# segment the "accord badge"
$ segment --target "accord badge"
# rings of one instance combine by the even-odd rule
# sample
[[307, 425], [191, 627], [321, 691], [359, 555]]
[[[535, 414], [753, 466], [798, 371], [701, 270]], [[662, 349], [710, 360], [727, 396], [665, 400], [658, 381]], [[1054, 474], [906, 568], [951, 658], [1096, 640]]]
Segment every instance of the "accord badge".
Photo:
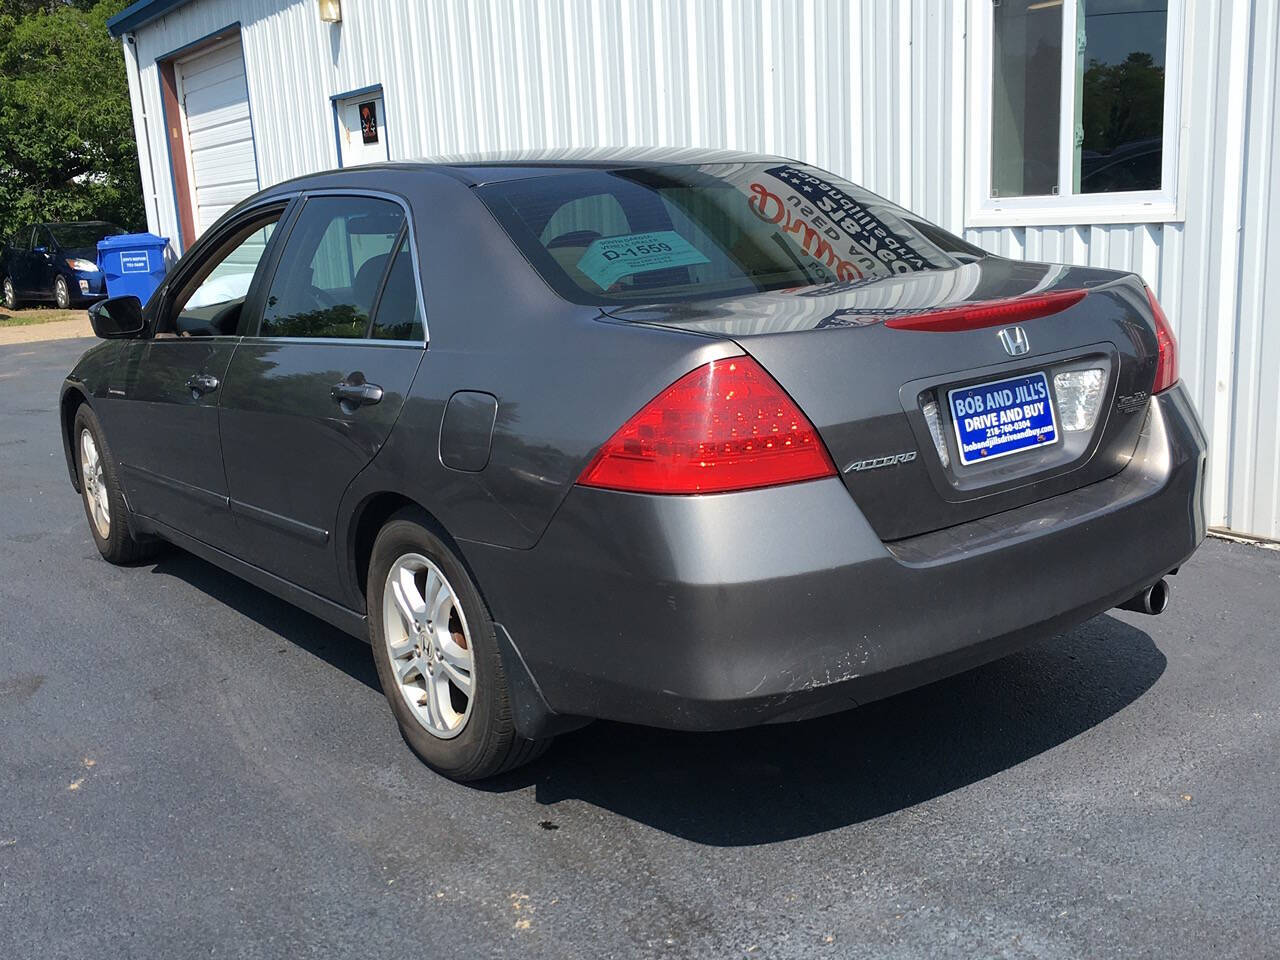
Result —
[[912, 462], [917, 458], [917, 450], [902, 453], [857, 461], [845, 467], [843, 472], [847, 473], [858, 472], [897, 465]]

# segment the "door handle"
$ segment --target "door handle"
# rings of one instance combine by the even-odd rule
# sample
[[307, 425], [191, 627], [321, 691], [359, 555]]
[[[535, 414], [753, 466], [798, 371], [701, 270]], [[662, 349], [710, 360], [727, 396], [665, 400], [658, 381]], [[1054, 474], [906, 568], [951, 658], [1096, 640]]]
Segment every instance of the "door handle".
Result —
[[376, 404], [383, 398], [383, 390], [380, 386], [361, 381], [355, 383], [348, 380], [343, 380], [333, 386], [331, 392], [332, 399], [336, 402], [354, 407]]
[[219, 382], [218, 378], [210, 374], [195, 374], [188, 378], [185, 385], [191, 390], [193, 398], [198, 398], [203, 395], [214, 391], [219, 387]]

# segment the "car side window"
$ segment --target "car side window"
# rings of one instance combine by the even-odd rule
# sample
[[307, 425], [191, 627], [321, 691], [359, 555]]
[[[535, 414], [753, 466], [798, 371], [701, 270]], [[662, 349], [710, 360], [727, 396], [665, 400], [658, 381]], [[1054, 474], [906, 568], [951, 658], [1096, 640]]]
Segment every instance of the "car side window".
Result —
[[407, 340], [422, 341], [424, 334], [424, 328], [415, 279], [411, 248], [408, 235], [404, 233], [398, 246], [379, 299], [370, 334], [374, 339]]
[[259, 336], [269, 337], [362, 338], [368, 335], [371, 313], [406, 217], [401, 207], [392, 201], [356, 196], [323, 196], [308, 199], [288, 236], [265, 303]]
[[157, 331], [157, 335], [198, 336], [231, 335], [235, 333], [253, 278], [283, 211], [274, 209], [243, 224], [229, 235], [199, 266], [194, 274], [185, 280], [172, 301], [173, 306]]

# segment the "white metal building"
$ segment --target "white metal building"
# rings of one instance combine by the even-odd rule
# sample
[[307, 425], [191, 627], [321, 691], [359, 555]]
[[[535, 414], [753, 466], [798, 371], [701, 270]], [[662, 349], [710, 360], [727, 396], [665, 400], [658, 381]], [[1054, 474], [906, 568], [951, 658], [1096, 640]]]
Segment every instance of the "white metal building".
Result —
[[721, 147], [783, 154], [836, 171], [1003, 255], [1133, 269], [1156, 290], [1179, 335], [1182, 371], [1211, 437], [1209, 523], [1245, 533], [1280, 539], [1280, 11], [1280, 0], [138, 0], [109, 24], [124, 43], [149, 226], [182, 248], [235, 201], [268, 184], [310, 171], [377, 160], [556, 146], [635, 145]]

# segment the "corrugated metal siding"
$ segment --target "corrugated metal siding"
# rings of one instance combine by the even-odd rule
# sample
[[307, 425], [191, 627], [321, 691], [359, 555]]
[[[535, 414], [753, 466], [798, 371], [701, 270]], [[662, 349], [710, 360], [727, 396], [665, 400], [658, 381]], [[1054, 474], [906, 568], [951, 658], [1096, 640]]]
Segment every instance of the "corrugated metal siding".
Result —
[[[862, 0], [563, 0], [547, 4], [512, 0], [374, 0], [348, 5], [342, 26], [322, 24], [311, 1], [285, 4], [277, 0], [196, 0], [137, 31], [141, 91], [150, 117], [161, 115], [155, 59], [236, 22], [241, 24], [262, 185], [338, 164], [329, 96], [376, 83], [384, 84], [392, 159], [493, 150], [588, 145], [721, 146], [795, 156], [845, 174], [939, 222], [960, 226], [960, 183], [946, 169], [963, 161], [963, 129], [948, 103], [963, 87], [962, 2]], [[156, 225], [174, 233], [173, 199], [160, 178]], [[165, 140], [152, 137], [158, 169], [169, 169]]]
[[[381, 82], [393, 159], [488, 150], [593, 145], [705, 146], [781, 153], [833, 169], [957, 232], [964, 228], [966, 0], [366, 0], [345, 4], [341, 26], [320, 23], [313, 0], [195, 0], [137, 32], [138, 88], [148, 116], [156, 180], [153, 229], [177, 235], [154, 59], [236, 21], [241, 23], [261, 185], [338, 164], [329, 96]], [[1187, 0], [1188, 70], [1182, 163], [1185, 223], [980, 229], [965, 231], [971, 240], [1004, 255], [1114, 267], [1140, 273], [1157, 291], [1181, 339], [1183, 376], [1212, 435], [1210, 522], [1280, 536], [1276, 309], [1280, 304], [1276, 178], [1276, 0]]]
[[1258, 3], [1252, 23], [1247, 124], [1238, 330], [1235, 337], [1235, 381], [1228, 520], [1231, 527], [1280, 539], [1280, 3]]
[[1137, 272], [1153, 287], [1170, 318], [1180, 343], [1181, 374], [1200, 412], [1211, 439], [1209, 523], [1263, 536], [1280, 537], [1280, 476], [1276, 437], [1280, 424], [1278, 387], [1280, 320], [1274, 310], [1280, 303], [1280, 277], [1276, 276], [1280, 231], [1276, 218], [1276, 119], [1277, 17], [1275, 0], [1227, 3], [1188, 0], [1182, 194], [1186, 222], [1163, 224], [987, 228], [966, 230], [968, 239], [1002, 255], [1094, 265]]

